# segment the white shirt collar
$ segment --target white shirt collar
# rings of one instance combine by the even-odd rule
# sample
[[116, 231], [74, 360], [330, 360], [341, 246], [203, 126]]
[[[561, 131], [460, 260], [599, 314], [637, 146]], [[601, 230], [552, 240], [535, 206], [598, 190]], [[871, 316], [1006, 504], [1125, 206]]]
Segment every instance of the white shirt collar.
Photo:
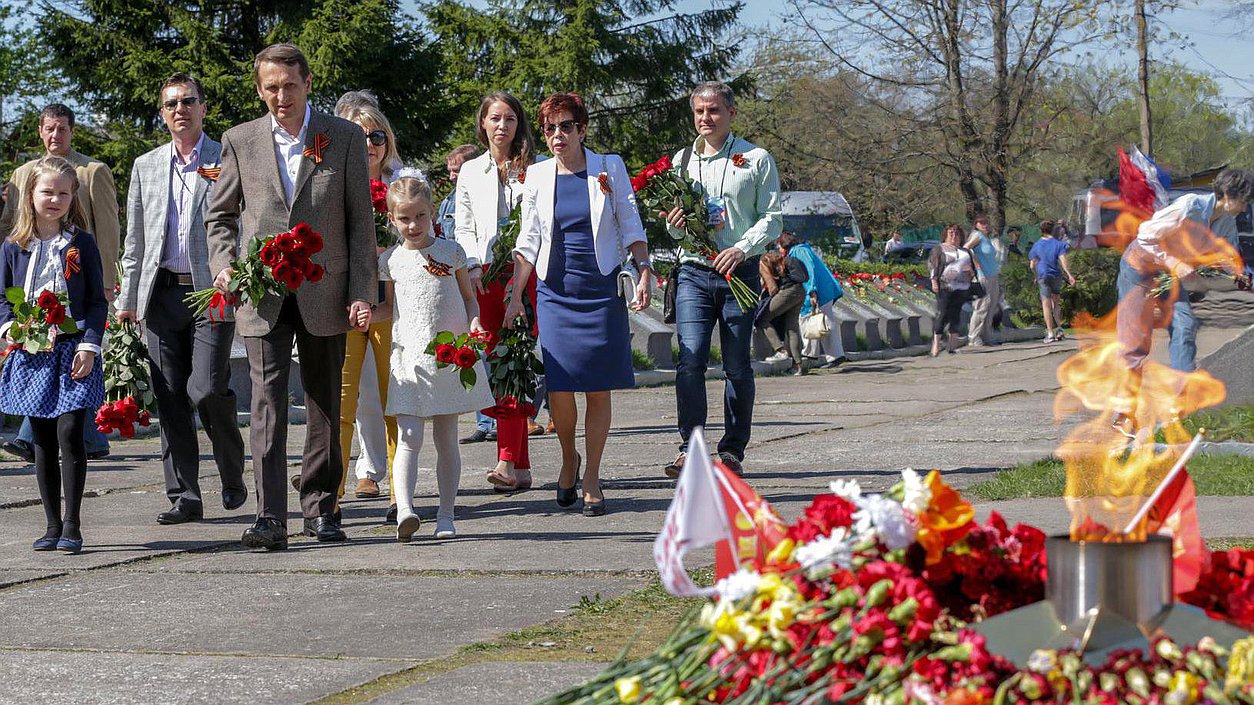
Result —
[[182, 161], [177, 149], [173, 140], [171, 140], [170, 147], [173, 163], [179, 166], [185, 166], [194, 163], [198, 163], [199, 159], [205, 140], [205, 135], [203, 131], [193, 151], [190, 159], [185, 163]]
[[294, 137], [280, 124], [274, 114], [270, 113], [273, 134], [279, 139], [286, 142], [296, 142], [305, 143], [306, 134], [311, 115], [311, 108], [307, 103], [302, 124], [299, 133]]
[[40, 242], [47, 242], [59, 251], [72, 239], [75, 229], [73, 225], [67, 225], [55, 236], [46, 241], [42, 241], [36, 236], [32, 237], [25, 248], [26, 252], [32, 252], [39, 246]]

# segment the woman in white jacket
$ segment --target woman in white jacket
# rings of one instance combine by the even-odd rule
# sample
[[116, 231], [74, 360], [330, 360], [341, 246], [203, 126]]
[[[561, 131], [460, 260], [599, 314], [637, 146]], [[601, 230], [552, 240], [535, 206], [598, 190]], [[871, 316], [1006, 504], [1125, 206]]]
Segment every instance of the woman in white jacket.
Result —
[[[630, 307], [638, 311], [648, 305], [653, 274], [643, 228], [627, 170], [618, 155], [600, 155], [583, 148], [589, 114], [581, 98], [574, 93], [557, 93], [541, 104], [538, 119], [554, 158], [528, 168], [521, 213], [522, 225], [515, 253], [515, 273], [522, 278], [537, 273], [537, 315], [551, 414], [562, 447], [563, 465], [558, 482], [557, 503], [564, 508], [576, 503], [581, 459], [574, 445], [577, 416], [575, 392], [585, 393], [585, 448], [587, 463], [582, 482], [583, 514], [598, 517], [606, 512], [599, 477], [600, 465], [611, 422], [611, 390], [634, 387], [627, 304], [619, 295], [619, 276], [625, 256], [629, 250], [640, 275]], [[515, 289], [505, 316], [508, 326], [523, 309], [522, 291]]]
[[[508, 93], [495, 93], [484, 97], [478, 113], [477, 138], [488, 149], [484, 154], [463, 164], [458, 175], [456, 190], [455, 229], [457, 242], [466, 250], [468, 273], [476, 291], [482, 324], [486, 331], [499, 331], [505, 320], [507, 283], [513, 272], [510, 264], [502, 280], [483, 282], [483, 266], [493, 262], [492, 251], [498, 237], [500, 226], [521, 198], [526, 169], [535, 161], [534, 138], [519, 100]], [[532, 484], [527, 438], [527, 417], [497, 418], [498, 465], [487, 474], [487, 480], [500, 491], [527, 490]], [[521, 294], [525, 289], [534, 301], [535, 283], [529, 270], [518, 281], [526, 283], [514, 289]]]

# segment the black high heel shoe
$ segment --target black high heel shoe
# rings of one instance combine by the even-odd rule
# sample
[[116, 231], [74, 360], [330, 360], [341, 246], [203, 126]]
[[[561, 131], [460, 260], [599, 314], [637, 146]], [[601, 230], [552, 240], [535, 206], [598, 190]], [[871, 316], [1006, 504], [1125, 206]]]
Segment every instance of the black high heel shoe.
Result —
[[581, 487], [580, 478], [580, 473], [582, 457], [577, 454], [577, 459], [575, 477], [573, 485], [569, 488], [563, 488], [560, 484], [560, 478], [559, 480], [556, 495], [556, 502], [560, 508], [567, 508], [571, 506], [578, 500], [579, 492], [577, 488]]
[[600, 501], [590, 502], [585, 500], [584, 505], [582, 510], [582, 514], [587, 517], [594, 517], [606, 515], [606, 502], [603, 491], [603, 486], [598, 481], [598, 488], [602, 494], [602, 498]]

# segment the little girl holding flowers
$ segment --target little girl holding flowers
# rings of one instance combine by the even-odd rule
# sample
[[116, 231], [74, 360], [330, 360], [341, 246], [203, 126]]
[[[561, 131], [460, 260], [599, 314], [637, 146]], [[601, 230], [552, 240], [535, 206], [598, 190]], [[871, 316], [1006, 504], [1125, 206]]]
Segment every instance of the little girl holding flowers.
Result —
[[420, 175], [405, 170], [388, 188], [388, 215], [403, 241], [383, 252], [379, 259], [379, 278], [385, 282], [385, 308], [393, 314], [393, 330], [386, 414], [397, 417], [399, 440], [393, 467], [393, 483], [398, 509], [397, 541], [408, 543], [421, 524], [412, 506], [418, 460], [426, 420], [430, 419], [437, 456], [436, 471], [439, 496], [435, 534], [436, 538], [454, 538], [454, 505], [462, 469], [457, 435], [458, 415], [494, 405], [483, 361], [475, 362], [476, 380], [471, 390], [464, 389], [455, 370], [437, 370], [437, 359], [425, 351], [438, 332], [448, 331], [455, 335], [482, 332], [477, 301], [467, 271], [465, 250], [454, 241], [436, 238], [432, 224], [434, 209], [430, 187]]
[[[20, 347], [10, 348], [0, 375], [0, 413], [29, 416], [34, 434], [34, 457], [37, 482], [46, 518], [46, 533], [33, 543], [34, 550], [78, 554], [83, 545], [80, 514], [86, 476], [86, 449], [82, 435], [88, 411], [98, 408], [104, 400], [103, 376], [99, 359], [107, 311], [100, 254], [93, 235], [85, 231], [85, 220], [77, 198], [79, 184], [74, 165], [59, 156], [46, 156], [31, 170], [27, 183], [20, 185], [15, 228], [0, 248], [0, 285], [7, 293], [0, 301], [0, 335], [12, 346], [17, 320], [6, 290], [21, 289], [25, 302], [39, 301], [32, 325], [41, 327], [69, 319], [75, 322], [59, 334], [52, 328], [51, 349], [31, 353]], [[62, 487], [66, 509], [61, 513]], [[68, 300], [68, 307], [62, 307], [61, 298]]]

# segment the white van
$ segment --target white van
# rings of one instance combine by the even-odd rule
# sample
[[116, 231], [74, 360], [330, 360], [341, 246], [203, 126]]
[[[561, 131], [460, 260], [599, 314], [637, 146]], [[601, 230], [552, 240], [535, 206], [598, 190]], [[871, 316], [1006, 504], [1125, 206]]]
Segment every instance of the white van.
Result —
[[783, 229], [792, 232], [800, 239], [809, 242], [827, 254], [857, 261], [866, 261], [869, 242], [865, 239], [849, 203], [841, 193], [820, 191], [786, 191], [781, 194], [783, 221]]

